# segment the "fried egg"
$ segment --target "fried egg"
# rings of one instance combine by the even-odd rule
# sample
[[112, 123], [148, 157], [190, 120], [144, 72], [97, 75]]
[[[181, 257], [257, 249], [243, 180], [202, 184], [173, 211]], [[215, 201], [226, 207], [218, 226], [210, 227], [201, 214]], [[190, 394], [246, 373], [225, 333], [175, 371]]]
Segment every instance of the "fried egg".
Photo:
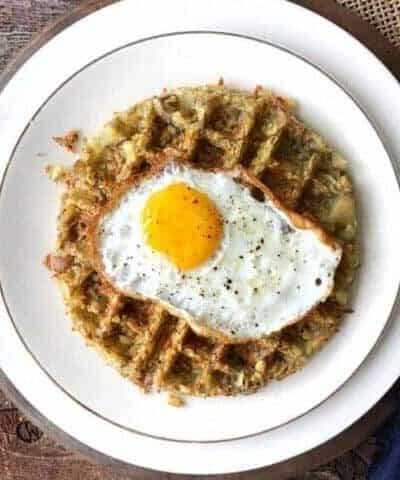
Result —
[[[335, 271], [341, 259], [341, 248], [324, 231], [309, 220], [285, 208], [266, 187], [239, 167], [231, 171], [206, 171], [181, 163], [170, 162], [154, 173], [131, 185], [98, 216], [95, 228], [96, 257], [102, 272], [117, 290], [131, 296], [156, 300], [172, 313], [185, 318], [196, 332], [203, 335], [214, 335], [234, 341], [256, 339], [281, 329], [301, 319], [314, 307], [327, 299], [333, 287]], [[262, 192], [261, 198], [255, 198], [254, 189]]]

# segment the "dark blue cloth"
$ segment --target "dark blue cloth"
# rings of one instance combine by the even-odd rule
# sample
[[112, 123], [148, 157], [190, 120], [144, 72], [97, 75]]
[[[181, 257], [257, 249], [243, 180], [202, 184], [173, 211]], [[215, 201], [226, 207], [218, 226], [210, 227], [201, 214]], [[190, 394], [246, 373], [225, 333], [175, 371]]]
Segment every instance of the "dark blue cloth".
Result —
[[376, 434], [376, 438], [379, 445], [382, 448], [374, 460], [369, 472], [369, 480], [400, 480], [400, 382], [398, 382], [395, 388], [397, 392], [397, 397], [399, 400], [399, 411], [380, 428]]

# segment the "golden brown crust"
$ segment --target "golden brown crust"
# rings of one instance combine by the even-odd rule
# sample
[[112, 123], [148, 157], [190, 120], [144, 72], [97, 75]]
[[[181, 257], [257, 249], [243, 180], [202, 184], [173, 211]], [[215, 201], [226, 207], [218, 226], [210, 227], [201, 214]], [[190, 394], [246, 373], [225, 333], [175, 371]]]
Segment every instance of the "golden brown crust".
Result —
[[69, 255], [64, 256], [60, 256], [52, 254], [48, 254], [45, 258], [43, 262], [46, 267], [51, 271], [57, 274], [65, 272], [69, 268], [73, 262], [73, 257]]
[[61, 136], [54, 136], [53, 139], [55, 142], [70, 152], [75, 153], [77, 149], [77, 145], [79, 141], [80, 136], [78, 130], [74, 129], [69, 131], [65, 134]]

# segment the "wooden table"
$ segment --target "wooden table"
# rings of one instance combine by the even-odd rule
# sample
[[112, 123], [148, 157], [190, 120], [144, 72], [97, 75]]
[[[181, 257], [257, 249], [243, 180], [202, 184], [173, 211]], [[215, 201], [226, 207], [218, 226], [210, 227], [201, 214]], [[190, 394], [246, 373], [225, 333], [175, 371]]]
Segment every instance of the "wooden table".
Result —
[[[0, 480], [107, 480], [138, 479], [171, 480], [174, 476], [138, 470], [120, 471], [109, 465], [98, 465], [89, 461], [53, 440], [51, 433], [44, 434], [14, 406], [0, 390]], [[294, 480], [366, 480], [368, 467], [374, 455], [380, 448], [373, 434], [376, 428], [394, 413], [399, 397], [399, 388], [392, 390], [373, 410], [347, 431], [323, 446], [288, 463], [279, 465], [267, 474], [261, 470], [250, 476], [258, 480], [290, 477]], [[32, 39], [35, 33], [42, 32], [33, 44], [27, 47], [20, 58], [28, 56], [34, 48], [51, 38], [52, 30], [43, 30], [45, 25], [78, 7], [82, 9], [72, 17], [76, 19], [109, 0], [0, 0], [0, 72], [4, 71], [9, 64], [6, 77], [12, 74], [17, 65], [9, 65], [11, 58]], [[331, 0], [296, 0], [296, 2], [321, 13], [350, 31], [378, 55], [400, 79], [400, 53], [373, 29], [348, 10], [340, 7]], [[245, 473], [234, 477], [243, 480], [249, 478]], [[63, 19], [59, 23], [59, 28], [71, 22]], [[327, 461], [324, 466], [318, 466]]]

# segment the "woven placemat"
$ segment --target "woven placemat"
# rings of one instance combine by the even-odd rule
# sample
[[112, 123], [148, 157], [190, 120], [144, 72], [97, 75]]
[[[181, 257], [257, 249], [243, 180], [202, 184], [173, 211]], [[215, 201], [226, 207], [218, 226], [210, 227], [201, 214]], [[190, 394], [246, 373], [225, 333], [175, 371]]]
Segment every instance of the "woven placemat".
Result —
[[[88, 462], [54, 442], [49, 436], [45, 435], [27, 419], [9, 402], [5, 395], [0, 392], [0, 480], [127, 480], [134, 477], [119, 474], [109, 468]], [[73, 10], [77, 6], [83, 4], [86, 0], [0, 0], [0, 73], [19, 50], [27, 44], [33, 36], [58, 17]], [[368, 467], [375, 453], [380, 450], [380, 445], [372, 435], [356, 448], [326, 465], [322, 466], [311, 472], [296, 475], [292, 480], [366, 480]], [[339, 4], [354, 12], [374, 26], [396, 47], [400, 47], [400, 0], [334, 0]], [[330, 3], [325, 0], [294, 0], [298, 3], [305, 4], [311, 8], [334, 18], [339, 22], [345, 18], [350, 30], [354, 33], [358, 30], [363, 41], [369, 39], [362, 28], [341, 12], [330, 8]], [[398, 61], [393, 49], [385, 54], [385, 48], [376, 37], [370, 46], [388, 64], [392, 63], [398, 72]], [[394, 408], [396, 400], [382, 402], [384, 411], [379, 414], [385, 419]], [[161, 474], [156, 478], [167, 480], [171, 476]], [[260, 479], [267, 480], [260, 472]]]
[[365, 20], [373, 25], [392, 43], [397, 47], [400, 47], [400, 0], [335, 0], [340, 4], [356, 12]]

